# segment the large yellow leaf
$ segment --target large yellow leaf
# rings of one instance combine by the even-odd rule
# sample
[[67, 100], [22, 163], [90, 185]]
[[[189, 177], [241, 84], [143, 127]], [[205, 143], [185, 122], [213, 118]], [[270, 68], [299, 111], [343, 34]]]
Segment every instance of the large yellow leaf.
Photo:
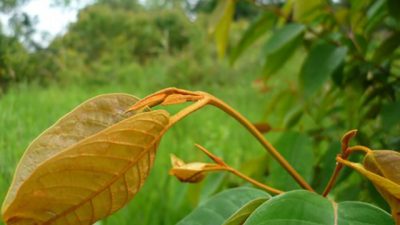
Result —
[[46, 131], [30, 145], [20, 162], [13, 182], [2, 208], [3, 220], [8, 224], [90, 224], [109, 215], [125, 205], [138, 191], [143, 184], [153, 163], [156, 148], [169, 123], [169, 116], [167, 112], [162, 110], [140, 113], [132, 116], [125, 113], [126, 109], [136, 102], [136, 98], [126, 95], [117, 94], [100, 96], [84, 103], [67, 115]]

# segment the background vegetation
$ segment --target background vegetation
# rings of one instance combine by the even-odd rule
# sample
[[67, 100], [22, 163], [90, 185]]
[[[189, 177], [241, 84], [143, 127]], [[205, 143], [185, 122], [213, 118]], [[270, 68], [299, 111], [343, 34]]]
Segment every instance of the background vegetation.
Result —
[[[54, 39], [46, 48], [32, 40], [35, 29], [34, 19], [18, 11], [18, 6], [26, 1], [0, 1], [0, 12], [13, 15], [11, 21], [12, 34], [7, 34], [0, 28], [0, 201], [4, 198], [18, 160], [31, 140], [80, 102], [97, 94], [111, 92], [126, 92], [141, 97], [162, 88], [173, 86], [187, 89], [207, 91], [226, 101], [253, 121], [269, 128], [266, 136], [317, 190], [322, 191], [335, 165], [335, 156], [340, 150], [340, 137], [348, 130], [358, 128], [357, 142], [375, 149], [400, 149], [400, 104], [399, 100], [400, 76], [400, 19], [396, 10], [400, 8], [396, 0], [366, 0], [328, 1], [323, 0], [253, 1], [212, 0], [190, 1], [158, 1], [98, 0], [80, 11], [78, 21], [70, 25], [66, 33]], [[193, 143], [200, 143], [245, 173], [272, 186], [286, 190], [299, 188], [240, 126], [214, 109], [208, 109], [187, 119], [170, 131], [162, 141], [155, 165], [145, 186], [129, 205], [102, 223], [107, 224], [174, 224], [198, 204], [219, 190], [242, 184], [236, 178], [223, 174], [214, 174], [200, 184], [192, 185], [182, 184], [166, 174], [169, 168], [169, 153], [174, 153], [187, 160], [205, 159], [193, 147]], [[357, 174], [345, 169], [330, 197], [339, 200], [359, 200], [371, 202], [387, 210], [386, 205], [371, 185]], [[61, 7], [68, 7], [71, 1], [55, 1]]]

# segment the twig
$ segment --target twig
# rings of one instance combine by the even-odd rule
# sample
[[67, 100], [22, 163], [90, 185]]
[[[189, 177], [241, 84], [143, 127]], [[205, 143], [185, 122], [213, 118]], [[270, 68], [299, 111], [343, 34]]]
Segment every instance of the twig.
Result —
[[273, 188], [260, 182], [249, 177], [235, 169], [231, 167], [227, 164], [224, 161], [213, 154], [205, 148], [203, 146], [196, 144], [195, 146], [202, 151], [216, 163], [218, 164], [227, 171], [256, 186], [267, 191], [268, 192], [275, 194], [280, 194], [284, 193], [283, 191]]
[[[128, 110], [137, 110], [147, 106], [152, 107], [161, 104], [165, 101], [169, 104], [178, 104], [184, 102], [184, 100], [189, 101], [194, 101], [195, 103], [185, 108], [170, 118], [170, 127], [187, 116], [192, 113], [207, 105], [212, 105], [222, 110], [235, 119], [245, 127], [279, 163], [296, 181], [300, 186], [310, 191], [315, 192], [312, 188], [304, 179], [272, 145], [264, 137], [251, 122], [238, 112], [222, 101], [215, 97], [205, 92], [195, 92], [174, 88], [167, 88], [146, 97], [138, 102]], [[174, 96], [174, 98], [169, 98], [169, 96]]]

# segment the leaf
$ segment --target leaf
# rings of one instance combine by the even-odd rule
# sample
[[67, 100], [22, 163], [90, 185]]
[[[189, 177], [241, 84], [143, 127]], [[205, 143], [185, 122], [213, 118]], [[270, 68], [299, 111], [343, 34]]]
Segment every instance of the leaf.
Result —
[[385, 130], [389, 130], [390, 129], [394, 126], [399, 125], [400, 119], [399, 114], [400, 116], [400, 102], [391, 102], [393, 103], [388, 103], [383, 106], [382, 109], [381, 117], [382, 119], [382, 125]]
[[376, 50], [373, 56], [373, 61], [377, 63], [379, 63], [388, 59], [393, 53], [400, 45], [400, 32], [396, 32], [391, 35], [385, 40], [382, 43]]
[[260, 190], [252, 188], [244, 187], [227, 190], [219, 193], [198, 207], [188, 215], [179, 222], [178, 221], [177, 225], [211, 225], [221, 225], [234, 213], [242, 207], [255, 199], [262, 198], [269, 198], [270, 195]]
[[296, 109], [289, 113], [288, 114], [286, 118], [284, 123], [286, 128], [289, 129], [293, 127], [300, 121], [302, 117], [304, 112], [302, 108], [298, 108], [300, 109]]
[[96, 221], [109, 215], [121, 208], [137, 193], [145, 181], [153, 164], [156, 148], [162, 136], [169, 126], [169, 114], [165, 111], [161, 110], [139, 113], [130, 117], [124, 113], [136, 100], [135, 98], [117, 94], [97, 97], [84, 103], [68, 114], [47, 130], [31, 144], [18, 167], [13, 184], [7, 197], [2, 210], [4, 221], [8, 224], [92, 224]]
[[215, 27], [214, 32], [214, 37], [216, 42], [218, 55], [221, 58], [223, 58], [225, 54], [226, 48], [228, 41], [230, 25], [234, 16], [236, 0], [221, 0], [216, 10], [216, 12], [219, 17], [219, 19]]
[[263, 122], [259, 122], [261, 123], [253, 123], [253, 125], [259, 132], [264, 134], [270, 132], [272, 129], [271, 125], [269, 123]]
[[369, 204], [358, 202], [348, 202], [336, 203], [317, 194], [302, 190], [296, 190], [279, 195], [272, 198], [263, 204], [254, 211], [243, 225], [318, 225], [347, 225], [351, 224], [364, 225], [370, 225], [374, 224], [385, 225], [394, 225], [394, 224], [389, 214], [378, 208]]
[[264, 197], [262, 198], [258, 198], [251, 201], [245, 205], [236, 212], [229, 218], [225, 221], [223, 225], [242, 225], [254, 210], [255, 210], [263, 203], [269, 199]]
[[382, 179], [376, 179], [376, 177], [372, 176], [368, 173], [364, 173], [372, 182], [378, 191], [391, 207], [393, 216], [397, 222], [400, 222], [400, 169], [398, 166], [400, 162], [400, 153], [395, 151], [383, 150], [379, 150], [370, 152], [365, 156], [364, 161], [364, 165], [365, 169], [373, 173], [386, 179], [384, 182]]
[[309, 23], [317, 17], [323, 13], [322, 7], [326, 6], [324, 1], [322, 0], [296, 0], [295, 2], [294, 0], [293, 12], [293, 16], [295, 21], [301, 21], [299, 22]]
[[400, 198], [400, 170], [398, 166], [400, 161], [400, 153], [394, 151], [386, 150], [376, 150], [368, 152], [364, 159], [363, 165], [360, 164], [342, 160], [338, 160], [342, 163], [354, 169], [363, 175], [371, 181], [374, 185], [378, 191], [387, 202], [390, 206], [392, 210], [392, 214], [398, 224], [400, 221], [400, 206], [399, 202]]
[[259, 38], [269, 30], [274, 24], [276, 20], [276, 16], [272, 13], [268, 12], [266, 12], [250, 25], [241, 38], [239, 42], [236, 47], [232, 50], [232, 54], [230, 56], [230, 63], [233, 64], [245, 50], [249, 47]]
[[[370, 33], [374, 30], [376, 30], [381, 24], [382, 20], [386, 17], [387, 13], [386, 6], [386, 0], [376, 0], [378, 1], [374, 1], [368, 9], [366, 15], [366, 20], [365, 18], [366, 24], [365, 29], [365, 33], [369, 34]], [[369, 3], [366, 0], [365, 3]]]
[[326, 43], [322, 43], [324, 44], [319, 44], [313, 47], [304, 62], [300, 74], [300, 82], [302, 86], [304, 92], [306, 96], [311, 96], [322, 87], [322, 86], [335, 71], [343, 61], [345, 57], [347, 52], [347, 48], [343, 47], [339, 47]]
[[264, 72], [266, 76], [268, 76], [274, 73], [279, 70], [293, 53], [296, 48], [299, 44], [302, 36], [304, 32], [305, 28], [303, 25], [297, 24], [288, 24], [274, 33], [264, 46], [265, 61], [264, 68]]
[[[316, 173], [313, 178], [313, 186], [317, 192], [323, 192], [325, 188], [329, 181], [330, 177], [332, 174], [334, 170], [336, 165], [335, 158], [338, 154], [340, 152], [341, 146], [339, 142], [337, 141], [332, 141], [327, 147], [326, 151], [321, 155], [316, 165], [318, 165], [318, 170], [317, 168]], [[338, 182], [336, 182], [337, 186]]]
[[387, 0], [387, 5], [389, 14], [394, 17], [397, 21], [400, 21], [400, 15], [398, 11], [400, 7], [400, 2], [397, 0]]
[[[314, 159], [312, 148], [312, 140], [307, 136], [303, 134], [294, 132], [285, 132], [279, 139], [275, 145], [278, 150], [299, 173], [304, 177], [306, 181], [310, 181], [312, 177], [312, 170]], [[282, 169], [280, 165], [275, 161], [271, 161], [270, 173], [268, 183], [269, 185], [279, 189], [287, 190], [300, 188], [299, 186], [287, 172]]]
[[129, 115], [124, 114], [125, 109], [138, 101], [137, 97], [121, 94], [109, 94], [98, 96], [87, 101], [78, 106], [59, 120], [52, 126], [45, 131], [29, 145], [21, 159], [15, 173], [13, 182], [9, 190], [8, 194], [3, 203], [3, 210], [13, 200], [18, 189], [21, 185], [43, 161], [50, 158], [64, 149], [75, 144], [83, 139], [100, 131], [113, 124], [122, 120]]

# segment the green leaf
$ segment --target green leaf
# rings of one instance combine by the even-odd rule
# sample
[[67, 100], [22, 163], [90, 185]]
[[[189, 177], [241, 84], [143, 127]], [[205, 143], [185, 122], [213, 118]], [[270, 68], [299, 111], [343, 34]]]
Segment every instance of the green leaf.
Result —
[[300, 82], [304, 92], [306, 96], [310, 96], [320, 89], [330, 76], [332, 76], [337, 68], [338, 68], [343, 61], [345, 57], [347, 52], [347, 48], [343, 47], [339, 47], [326, 43], [322, 43], [324, 44], [319, 44], [313, 47], [304, 62], [300, 74]]
[[283, 66], [288, 59], [294, 52], [295, 50], [301, 42], [301, 38], [304, 32], [305, 28], [302, 24], [289, 24], [275, 32], [267, 42], [264, 47], [265, 60], [264, 69], [264, 75], [268, 76], [274, 73]]
[[324, 0], [295, 0], [294, 3], [293, 12], [293, 16], [295, 21], [308, 22], [308, 23], [315, 19], [315, 18], [323, 13], [323, 10], [320, 9], [326, 5]]
[[235, 10], [235, 5], [236, 1], [232, 0], [221, 0], [219, 5], [216, 10], [216, 12], [219, 16], [219, 19], [214, 31], [214, 37], [216, 42], [218, 55], [221, 58], [223, 58], [225, 54], [226, 48], [228, 41], [230, 25], [232, 21]]
[[326, 185], [329, 181], [330, 177], [333, 172], [336, 165], [335, 157], [339, 154], [341, 147], [340, 142], [338, 141], [332, 141], [325, 151], [321, 156], [318, 161], [320, 161], [316, 164], [318, 165], [318, 169], [313, 179], [313, 186], [317, 192], [321, 192], [322, 193]]
[[232, 50], [232, 55], [231, 53], [230, 60], [231, 64], [233, 64], [241, 54], [259, 38], [264, 34], [274, 25], [276, 18], [276, 16], [272, 13], [268, 12], [266, 13], [265, 13], [252, 23], [243, 35], [240, 40], [236, 47]]
[[[285, 132], [279, 139], [275, 145], [279, 151], [288, 161], [306, 180], [306, 181], [310, 181], [312, 177], [312, 169], [314, 160], [314, 156], [312, 150], [312, 140], [306, 135], [300, 133], [292, 132]], [[268, 184], [276, 188], [285, 190], [298, 189], [299, 186], [294, 180], [275, 160], [271, 162], [270, 174]]]
[[251, 214], [252, 213], [262, 204], [266, 201], [268, 200], [268, 198], [262, 197], [263, 198], [258, 198], [248, 203], [241, 208], [236, 212], [229, 218], [225, 222], [223, 225], [242, 225]]
[[385, 17], [387, 13], [386, 8], [386, 0], [376, 0], [368, 9], [366, 15], [366, 25], [365, 29], [366, 33], [369, 33], [374, 30], [380, 26], [382, 21]]
[[385, 40], [382, 43], [377, 49], [374, 54], [373, 59], [374, 62], [379, 63], [390, 57], [395, 50], [400, 46], [400, 32], [396, 32], [398, 33], [394, 33], [391, 35]]
[[400, 102], [391, 102], [393, 103], [386, 104], [383, 106], [381, 115], [382, 119], [382, 125], [385, 130], [388, 130], [397, 124], [398, 125], [400, 121]]
[[293, 127], [300, 121], [302, 117], [304, 112], [303, 108], [298, 108], [300, 109], [296, 109], [288, 114], [287, 118], [285, 118], [285, 127], [289, 129]]
[[234, 213], [238, 211], [242, 207], [255, 199], [262, 198], [270, 198], [270, 195], [267, 193], [258, 189], [246, 187], [236, 188], [224, 191], [216, 195], [206, 202], [198, 207], [188, 215], [179, 222], [178, 221], [177, 225], [221, 225]]
[[352, 224], [363, 225], [395, 225], [389, 214], [378, 208], [369, 204], [358, 202], [348, 202], [336, 203], [317, 194], [302, 190], [295, 190], [272, 198], [263, 204], [254, 211], [243, 225], [335, 225], [348, 225]]
[[400, 16], [399, 12], [400, 6], [400, 1], [398, 0], [387, 0], [388, 11], [390, 15], [394, 17], [396, 20], [400, 22]]

